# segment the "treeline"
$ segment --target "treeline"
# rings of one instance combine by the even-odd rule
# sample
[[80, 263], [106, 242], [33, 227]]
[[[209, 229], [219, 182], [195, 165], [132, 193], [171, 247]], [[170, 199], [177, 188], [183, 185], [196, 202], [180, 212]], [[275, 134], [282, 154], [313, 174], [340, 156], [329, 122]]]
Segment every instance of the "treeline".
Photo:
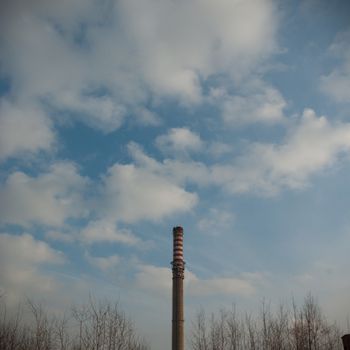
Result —
[[207, 317], [204, 310], [199, 311], [193, 321], [189, 338], [192, 350], [343, 350], [340, 328], [334, 323], [329, 323], [314, 298], [310, 295], [305, 298], [303, 305], [298, 307], [293, 301], [289, 307], [281, 305], [273, 313], [267, 304], [263, 302], [259, 314], [255, 317], [245, 314], [239, 314], [234, 307], [230, 310], [222, 310]]
[[[42, 306], [31, 301], [27, 301], [24, 307], [19, 307], [15, 315], [9, 316], [4, 304], [1, 305], [0, 320], [0, 349], [3, 350], [149, 350], [149, 347], [145, 341], [139, 337], [132, 322], [126, 316], [117, 303], [113, 304], [109, 302], [96, 302], [91, 299], [88, 304], [72, 308], [70, 312], [60, 317], [50, 315]], [[28, 320], [28, 311], [30, 311]]]
[[[234, 307], [228, 311], [224, 309], [206, 316], [204, 309], [199, 311], [193, 319], [188, 337], [188, 349], [197, 350], [342, 350], [340, 328], [334, 323], [329, 323], [314, 298], [310, 295], [304, 299], [303, 305], [297, 306], [293, 301], [290, 306], [281, 305], [272, 312], [267, 303], [262, 303], [260, 311], [256, 316], [239, 313]], [[0, 350], [149, 350], [150, 348], [146, 341], [138, 335], [134, 325], [117, 303], [103, 302], [97, 302], [92, 299], [86, 304], [72, 307], [70, 311], [60, 316], [49, 314], [41, 304], [37, 304], [29, 300], [23, 307], [18, 307], [17, 312], [9, 314], [0, 297]]]

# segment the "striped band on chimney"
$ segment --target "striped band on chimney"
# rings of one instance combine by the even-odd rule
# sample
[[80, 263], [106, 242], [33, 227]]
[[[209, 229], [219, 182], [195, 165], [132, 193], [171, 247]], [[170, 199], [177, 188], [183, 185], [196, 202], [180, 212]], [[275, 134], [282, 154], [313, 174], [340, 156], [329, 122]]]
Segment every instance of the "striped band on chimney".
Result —
[[174, 232], [174, 236], [173, 253], [173, 257], [174, 261], [177, 260], [183, 260], [183, 232], [182, 230], [178, 230]]

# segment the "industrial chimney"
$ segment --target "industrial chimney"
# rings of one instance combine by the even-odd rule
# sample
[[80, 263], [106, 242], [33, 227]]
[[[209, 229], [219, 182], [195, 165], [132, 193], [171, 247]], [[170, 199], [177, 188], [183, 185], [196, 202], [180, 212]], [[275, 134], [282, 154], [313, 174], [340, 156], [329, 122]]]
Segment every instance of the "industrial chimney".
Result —
[[179, 226], [173, 228], [173, 251], [172, 272], [173, 287], [172, 292], [172, 350], [184, 350], [184, 315], [183, 292], [183, 286], [185, 263], [183, 259], [183, 228]]

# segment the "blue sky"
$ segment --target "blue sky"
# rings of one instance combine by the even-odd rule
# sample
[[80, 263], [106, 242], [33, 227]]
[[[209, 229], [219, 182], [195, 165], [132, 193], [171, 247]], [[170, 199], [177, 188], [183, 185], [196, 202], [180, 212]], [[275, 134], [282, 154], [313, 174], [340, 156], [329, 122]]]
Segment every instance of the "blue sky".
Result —
[[274, 303], [293, 297], [300, 300], [310, 291], [316, 295], [330, 318], [344, 325], [349, 312], [348, 248], [350, 241], [350, 188], [348, 184], [350, 169], [350, 27], [348, 22], [350, 7], [348, 1], [196, 0], [185, 1], [87, 0], [59, 1], [1, 1], [0, 11], [0, 287], [9, 305], [15, 305], [27, 296], [39, 298], [56, 311], [87, 298], [89, 294], [119, 300], [135, 320], [138, 328], [150, 341], [153, 349], [165, 349], [170, 343], [171, 230], [174, 225], [182, 225], [185, 231], [186, 287], [186, 324], [189, 331], [191, 315], [203, 304], [210, 310], [235, 303], [243, 310], [256, 310], [264, 296]]

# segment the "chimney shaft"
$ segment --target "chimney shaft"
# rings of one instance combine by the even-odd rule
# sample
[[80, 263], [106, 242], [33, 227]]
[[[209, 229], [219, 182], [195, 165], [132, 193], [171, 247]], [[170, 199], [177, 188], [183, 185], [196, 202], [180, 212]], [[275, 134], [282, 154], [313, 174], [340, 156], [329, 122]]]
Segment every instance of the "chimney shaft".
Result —
[[183, 259], [183, 228], [178, 226], [173, 228], [173, 250], [172, 273], [173, 277], [172, 302], [172, 350], [184, 350], [184, 316], [183, 293], [183, 286], [185, 263]]

